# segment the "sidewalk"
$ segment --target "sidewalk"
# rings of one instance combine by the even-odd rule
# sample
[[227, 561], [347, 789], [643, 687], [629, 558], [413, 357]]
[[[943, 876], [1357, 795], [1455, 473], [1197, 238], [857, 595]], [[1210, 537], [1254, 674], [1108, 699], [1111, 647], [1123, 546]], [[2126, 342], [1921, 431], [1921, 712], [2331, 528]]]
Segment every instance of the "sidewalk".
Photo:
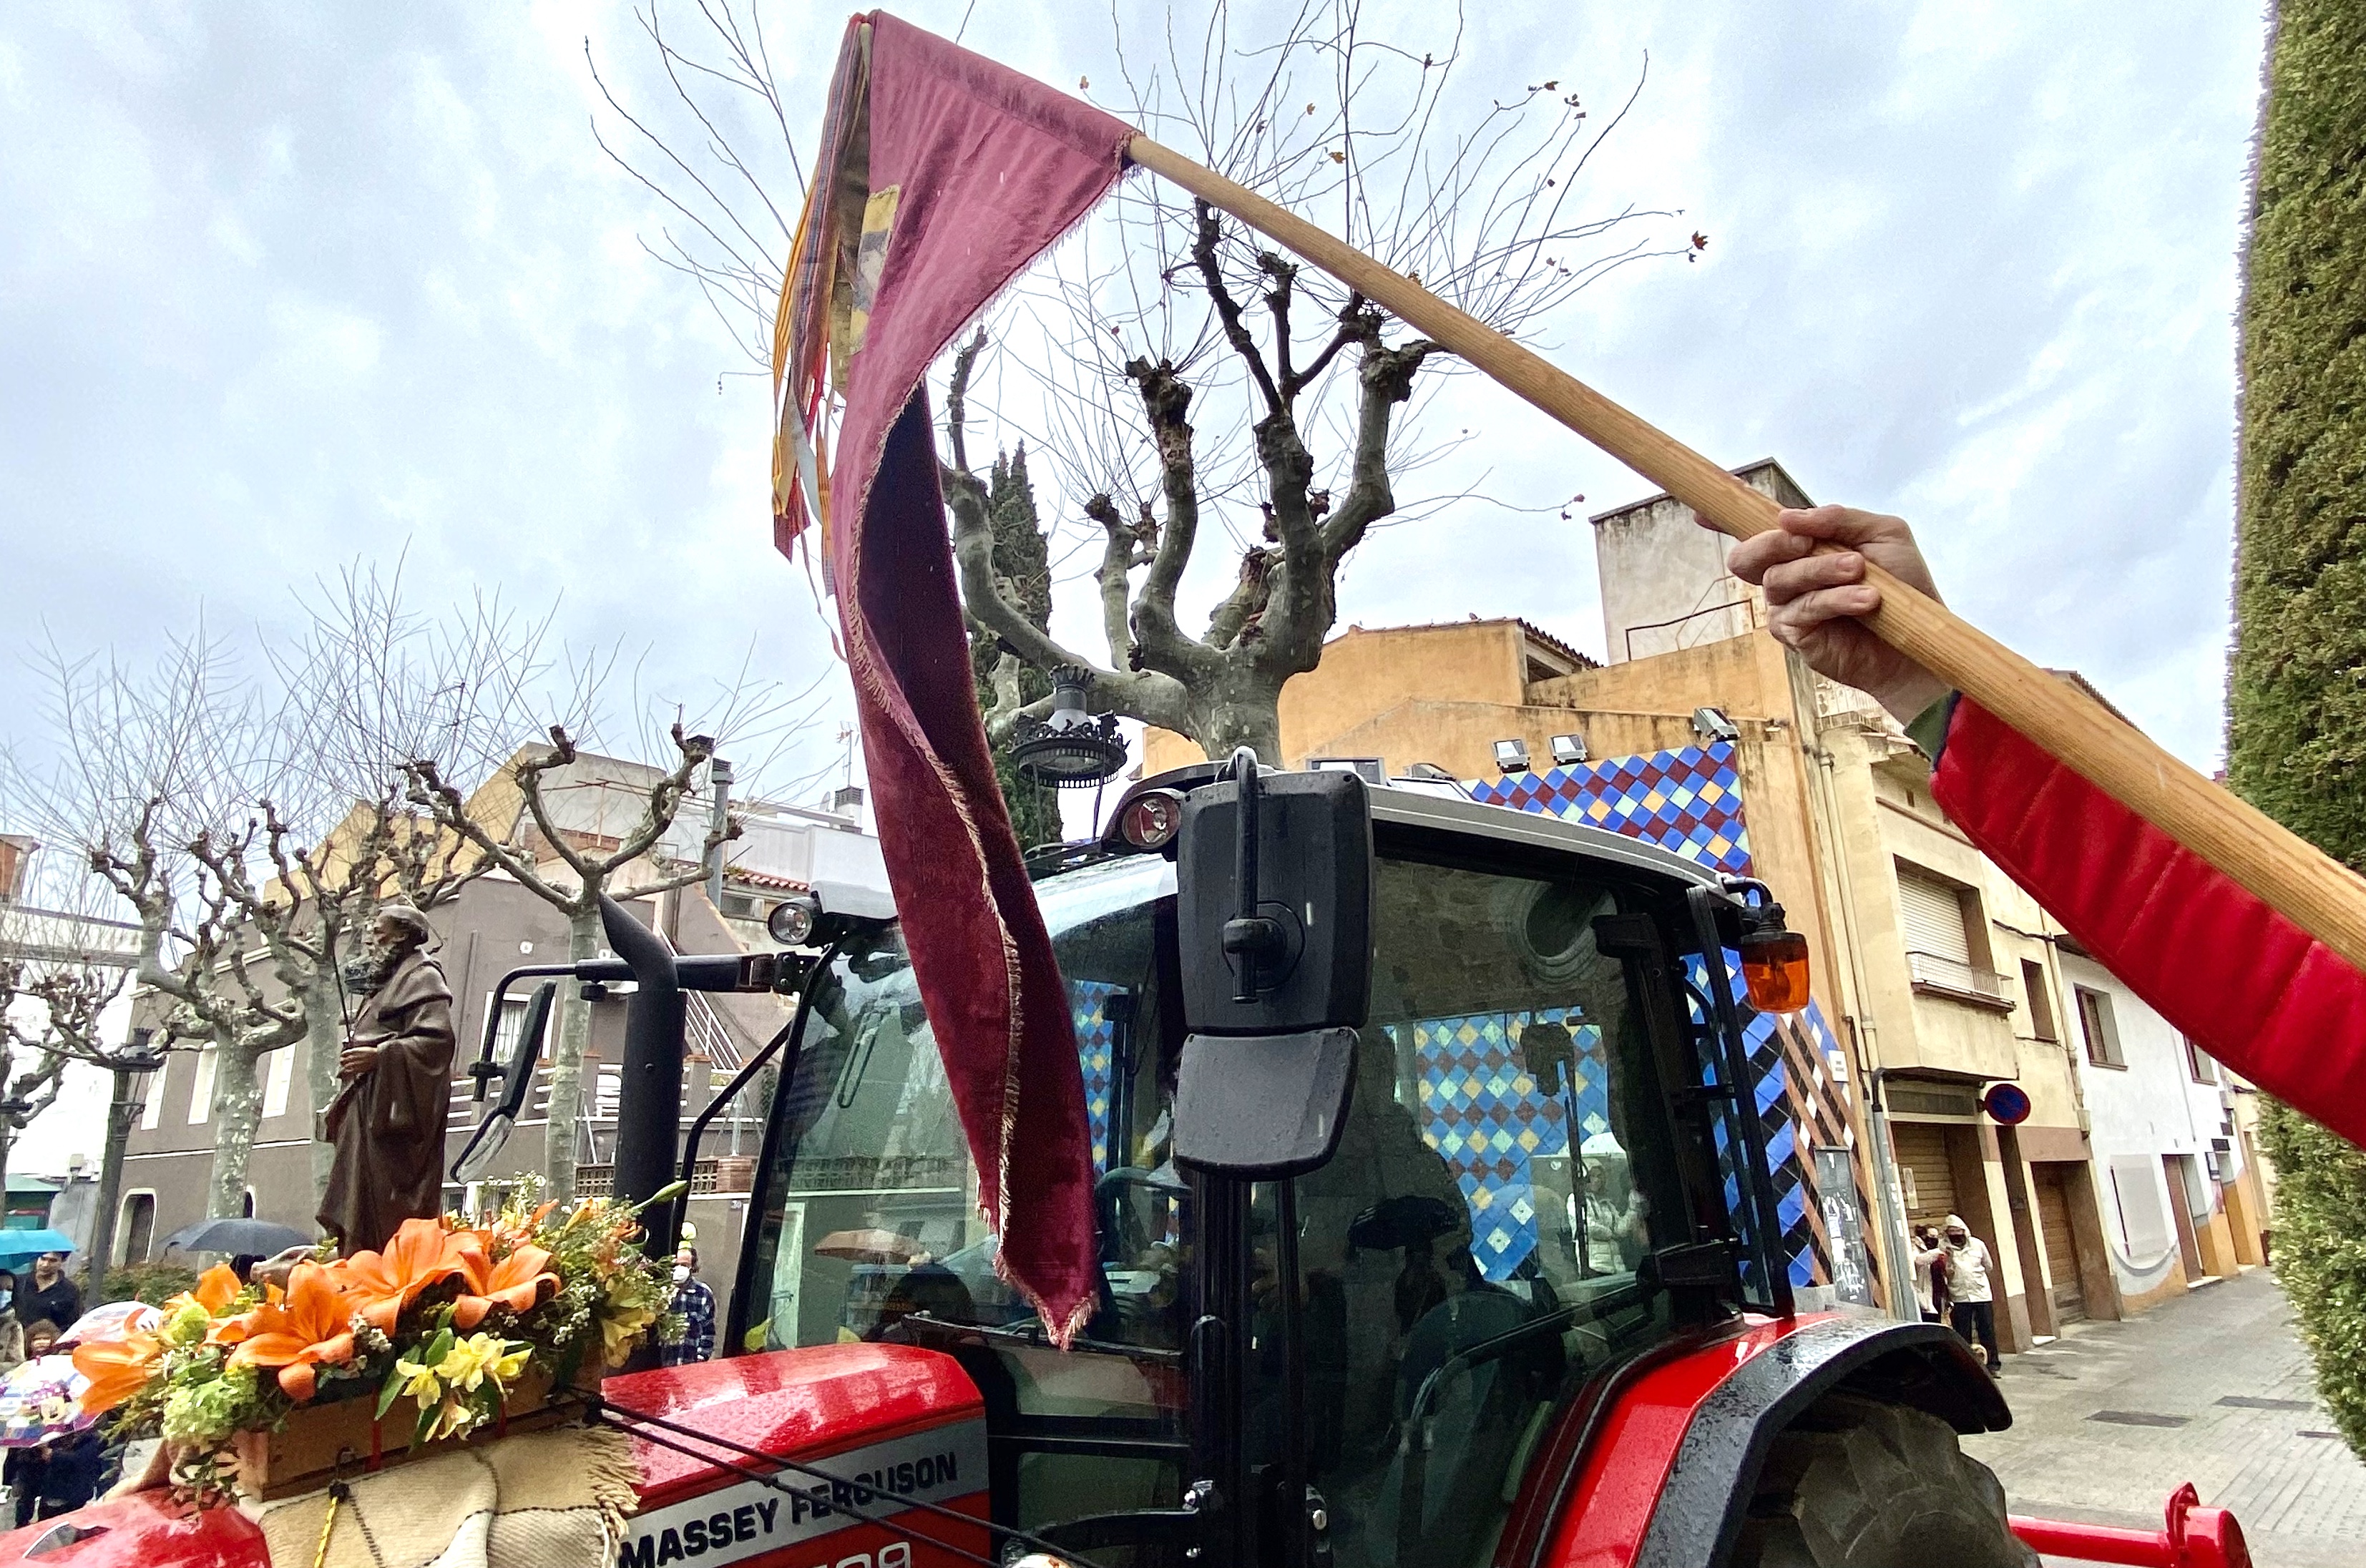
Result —
[[2014, 1512], [2158, 1529], [2167, 1495], [2181, 1482], [2192, 1481], [2203, 1503], [2234, 1509], [2261, 1568], [2353, 1568], [2366, 1562], [2366, 1469], [2340, 1441], [2313, 1392], [2308, 1363], [2294, 1334], [2291, 1309], [2270, 1274], [2259, 1270], [2201, 1289], [2126, 1322], [2079, 1324], [2055, 1343], [2008, 1359], [2000, 1381], [2016, 1418], [2010, 1431], [1965, 1438], [1964, 1450], [1996, 1470]]

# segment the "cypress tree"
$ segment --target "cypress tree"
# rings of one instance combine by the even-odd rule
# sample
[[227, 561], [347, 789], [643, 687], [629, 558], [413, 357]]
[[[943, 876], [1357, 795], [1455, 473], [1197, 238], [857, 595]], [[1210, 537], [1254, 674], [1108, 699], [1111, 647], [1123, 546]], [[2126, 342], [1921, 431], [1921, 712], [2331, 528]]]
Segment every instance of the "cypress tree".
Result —
[[[2242, 323], [2243, 385], [2235, 641], [2229, 692], [2229, 784], [2244, 796], [2350, 867], [2366, 870], [2366, 7], [2352, 0], [2283, 0], [2273, 33], [2257, 152]], [[2279, 1173], [2275, 1219], [2276, 1267], [2315, 1366], [2318, 1389], [2352, 1450], [2366, 1457], [2366, 1154], [2285, 1107], [2270, 1105], [2261, 1122], [2269, 1155]]]
[[[1022, 442], [1012, 454], [996, 457], [987, 486], [987, 511], [994, 536], [993, 561], [996, 574], [1012, 584], [1015, 601], [1036, 627], [1048, 629], [1052, 601], [1047, 537], [1041, 528]], [[997, 773], [1021, 847], [1058, 842], [1064, 835], [1055, 791], [1031, 784], [1020, 776], [1006, 750], [996, 749]], [[990, 708], [994, 699], [989, 679], [1001, 652], [996, 638], [971, 632], [971, 655], [981, 708]], [[1030, 666], [1020, 672], [1021, 694], [1030, 703], [1050, 694], [1050, 677]]]

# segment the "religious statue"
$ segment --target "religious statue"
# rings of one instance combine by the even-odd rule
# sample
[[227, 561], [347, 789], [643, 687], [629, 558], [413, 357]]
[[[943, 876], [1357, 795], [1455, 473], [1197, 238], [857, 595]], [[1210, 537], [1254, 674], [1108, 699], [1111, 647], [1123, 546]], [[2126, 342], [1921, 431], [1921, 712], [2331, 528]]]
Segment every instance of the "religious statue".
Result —
[[403, 1220], [441, 1213], [445, 1137], [456, 1037], [449, 987], [441, 966], [426, 950], [432, 933], [424, 915], [408, 905], [381, 906], [355, 979], [366, 995], [347, 1029], [338, 1068], [344, 1086], [325, 1114], [322, 1132], [335, 1153], [318, 1222], [348, 1255], [361, 1249], [382, 1250]]

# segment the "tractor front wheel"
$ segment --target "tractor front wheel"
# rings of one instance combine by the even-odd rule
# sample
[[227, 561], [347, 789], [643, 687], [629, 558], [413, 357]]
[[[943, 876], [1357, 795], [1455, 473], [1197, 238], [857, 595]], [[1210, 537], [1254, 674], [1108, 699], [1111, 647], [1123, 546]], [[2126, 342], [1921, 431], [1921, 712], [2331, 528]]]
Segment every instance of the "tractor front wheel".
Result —
[[1763, 1467], [1731, 1568], [2036, 1568], [2040, 1558], [2008, 1528], [2003, 1490], [1989, 1468], [1962, 1453], [1955, 1431], [1946, 1422], [1921, 1411], [1836, 1393], [1818, 1403], [1778, 1438]]

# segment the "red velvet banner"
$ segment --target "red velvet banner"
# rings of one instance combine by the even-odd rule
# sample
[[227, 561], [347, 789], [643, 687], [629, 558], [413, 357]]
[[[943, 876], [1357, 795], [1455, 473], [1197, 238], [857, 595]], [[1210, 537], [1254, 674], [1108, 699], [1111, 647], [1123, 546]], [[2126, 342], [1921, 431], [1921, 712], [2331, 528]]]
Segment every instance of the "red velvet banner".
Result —
[[[975, 694], [932, 436], [925, 376], [959, 331], [1026, 266], [1090, 210], [1121, 175], [1128, 128], [1114, 118], [884, 14], [869, 17], [867, 105], [833, 102], [831, 162], [840, 192], [867, 184], [862, 206], [825, 189], [813, 210], [838, 224], [808, 249], [853, 261], [851, 318], [840, 312], [841, 350], [851, 340], [826, 534], [884, 858], [919, 989], [978, 1169], [985, 1213], [998, 1240], [997, 1266], [1064, 1344], [1089, 1314], [1098, 1292], [1088, 1123], [1070, 1010], [997, 784]], [[841, 64], [840, 83], [865, 91], [859, 51]], [[863, 48], [859, 19], [846, 49]], [[860, 241], [844, 234], [859, 212]]]

